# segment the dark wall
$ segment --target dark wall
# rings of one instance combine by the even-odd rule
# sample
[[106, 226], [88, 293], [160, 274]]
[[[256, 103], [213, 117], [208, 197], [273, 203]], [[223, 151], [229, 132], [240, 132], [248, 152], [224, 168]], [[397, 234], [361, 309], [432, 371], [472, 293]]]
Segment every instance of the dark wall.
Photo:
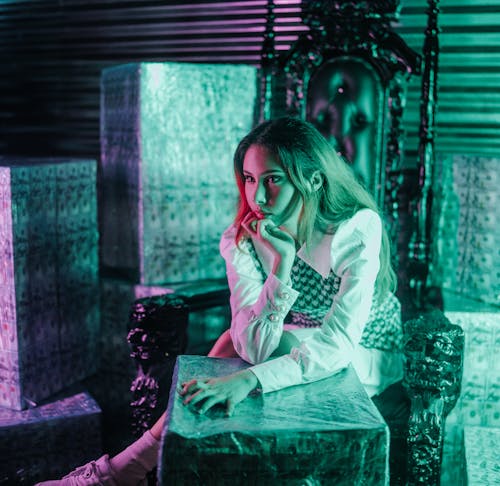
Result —
[[[88, 156], [97, 158], [99, 154], [99, 83], [101, 70], [108, 66], [135, 61], [170, 61], [247, 63], [258, 65], [266, 17], [266, 0], [185, 2], [133, 0], [3, 0], [0, 4], [0, 64], [2, 68], [0, 79], [0, 154]], [[500, 153], [500, 0], [442, 0], [441, 7], [440, 97], [438, 115], [437, 150], [476, 153]], [[400, 21], [396, 28], [411, 47], [421, 53], [426, 17], [426, 2], [422, 0], [403, 0]], [[278, 49], [285, 50], [301, 28], [299, 1], [277, 2]], [[414, 79], [409, 90], [405, 120], [408, 134], [406, 149], [412, 154], [417, 146], [420, 80]]]

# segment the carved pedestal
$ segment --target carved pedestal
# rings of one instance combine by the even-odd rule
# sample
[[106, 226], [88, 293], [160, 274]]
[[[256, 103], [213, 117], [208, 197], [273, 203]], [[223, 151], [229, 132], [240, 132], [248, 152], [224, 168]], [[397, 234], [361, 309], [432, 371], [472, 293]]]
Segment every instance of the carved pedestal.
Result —
[[229, 299], [229, 290], [225, 279], [190, 282], [171, 289], [173, 293], [139, 299], [134, 302], [129, 319], [129, 332], [127, 338], [132, 350], [131, 357], [136, 361], [137, 375], [131, 384], [132, 398], [131, 404], [132, 412], [132, 427], [134, 435], [139, 436], [152, 425], [154, 421], [166, 408], [172, 373], [177, 356], [186, 353], [192, 343], [188, 343], [188, 336], [193, 341], [193, 332], [203, 332], [202, 327], [208, 328], [210, 324], [207, 320], [207, 310], [220, 311], [222, 318], [227, 315], [227, 327], [231, 319], [228, 315]]
[[409, 424], [408, 443], [409, 450], [408, 461], [409, 485], [438, 485], [440, 481], [440, 468], [443, 446], [444, 420], [459, 398], [463, 364], [464, 332], [459, 326], [451, 324], [441, 312], [436, 310], [407, 322], [404, 331], [408, 337], [405, 346], [406, 365], [404, 383], [411, 400], [411, 412]]
[[188, 307], [183, 298], [174, 294], [144, 298], [138, 300], [134, 303], [130, 317], [128, 340], [132, 350], [131, 355], [137, 366], [137, 375], [131, 385], [132, 397], [131, 405], [132, 411], [132, 428], [134, 435], [139, 436], [152, 425], [154, 415], [162, 412], [165, 407], [159, 407], [159, 402], [163, 397], [165, 406], [175, 358], [186, 351], [187, 339]]

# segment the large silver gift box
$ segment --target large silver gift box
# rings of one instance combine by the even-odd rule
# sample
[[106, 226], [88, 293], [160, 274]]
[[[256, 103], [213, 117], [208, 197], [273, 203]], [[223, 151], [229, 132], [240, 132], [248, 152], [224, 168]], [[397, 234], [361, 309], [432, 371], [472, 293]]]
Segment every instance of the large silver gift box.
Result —
[[436, 163], [435, 208], [433, 235], [434, 241], [431, 275], [437, 285], [463, 296], [498, 306], [500, 302], [500, 221], [497, 209], [500, 199], [500, 159], [496, 157], [465, 154], [440, 154]]
[[250, 66], [177, 63], [141, 63], [117, 66], [103, 70], [101, 92], [101, 144], [102, 176], [100, 189], [101, 257], [104, 267], [121, 271], [124, 276], [137, 283], [150, 285], [223, 277], [225, 270], [218, 248], [220, 235], [233, 219], [236, 210], [237, 194], [232, 165], [232, 157], [238, 142], [253, 126], [256, 97], [256, 69]]
[[97, 366], [96, 351], [100, 317], [99, 306], [96, 162], [91, 160], [33, 159], [0, 158], [0, 317], [2, 326], [0, 336], [0, 405], [20, 410], [39, 401], [94, 372]]
[[287, 388], [273, 393], [253, 395], [239, 403], [231, 417], [226, 417], [225, 408], [216, 406], [203, 415], [183, 403], [184, 398], [179, 395], [177, 387], [195, 377], [200, 380], [226, 375], [248, 367], [241, 359], [225, 359], [183, 355], [177, 358], [163, 433], [158, 474], [159, 485], [249, 486], [328, 485], [348, 486], [357, 485], [378, 485], [385, 486], [389, 484], [388, 467], [389, 433], [387, 425], [362, 386], [353, 368], [349, 367], [333, 376], [313, 383]]
[[500, 363], [497, 357], [500, 340], [500, 313], [498, 307], [466, 297], [459, 290], [455, 293], [444, 291], [444, 309], [446, 316], [451, 322], [460, 326], [464, 332], [465, 341], [462, 385], [459, 398], [455, 406], [446, 419], [441, 484], [454, 484], [458, 486], [465, 483], [465, 463], [464, 430], [474, 428], [489, 430], [500, 430]]

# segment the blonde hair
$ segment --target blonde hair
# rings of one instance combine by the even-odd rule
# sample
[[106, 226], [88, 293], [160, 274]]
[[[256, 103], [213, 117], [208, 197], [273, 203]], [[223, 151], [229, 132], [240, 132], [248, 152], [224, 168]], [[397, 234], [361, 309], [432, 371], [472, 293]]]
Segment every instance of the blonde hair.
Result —
[[[329, 143], [313, 125], [300, 119], [289, 117], [284, 117], [261, 123], [240, 141], [234, 156], [234, 169], [240, 196], [238, 211], [234, 221], [237, 231], [236, 241], [240, 241], [244, 233], [241, 223], [250, 210], [245, 194], [245, 182], [243, 174], [243, 162], [248, 148], [252, 145], [258, 145], [266, 148], [281, 164], [303, 200], [304, 208], [299, 222], [298, 233], [299, 242], [311, 245], [312, 236], [315, 229], [330, 234], [344, 221], [350, 218], [359, 210], [367, 208], [380, 212], [373, 198], [358, 181], [350, 167], [337, 154]], [[383, 227], [380, 255], [380, 268], [376, 282], [376, 294], [382, 298], [389, 290], [394, 290], [396, 285], [396, 277], [391, 265], [389, 237]], [[320, 189], [311, 187], [311, 177], [317, 173], [321, 174], [322, 182]]]

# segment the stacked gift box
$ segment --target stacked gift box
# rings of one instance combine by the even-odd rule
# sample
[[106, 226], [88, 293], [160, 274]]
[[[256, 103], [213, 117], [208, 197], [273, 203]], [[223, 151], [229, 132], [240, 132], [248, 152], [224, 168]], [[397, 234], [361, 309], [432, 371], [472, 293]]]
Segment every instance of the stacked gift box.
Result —
[[[99, 193], [100, 249], [102, 272], [102, 319], [100, 380], [90, 381], [89, 388], [99, 398], [105, 412], [119, 409], [130, 402], [130, 384], [136, 372], [126, 339], [129, 313], [134, 299], [166, 293], [204, 293], [208, 282], [225, 280], [225, 266], [218, 249], [221, 232], [231, 223], [236, 210], [237, 194], [232, 165], [232, 156], [238, 142], [253, 126], [256, 95], [256, 68], [247, 66], [176, 63], [141, 63], [117, 66], [103, 70], [101, 84], [101, 167]], [[187, 353], [207, 353], [209, 346], [229, 324], [227, 307], [194, 311], [189, 317]], [[195, 287], [185, 288], [186, 281]]]
[[233, 218], [236, 210], [237, 195], [232, 166], [232, 156], [238, 142], [252, 127], [255, 102], [256, 69], [248, 66], [191, 64], [185, 63], [141, 63], [105, 69], [102, 78], [101, 132], [102, 148], [102, 185], [100, 206], [102, 263], [104, 267], [120, 271], [135, 283], [150, 285], [225, 277], [225, 269], [218, 250], [219, 236]]
[[430, 276], [433, 285], [442, 286], [447, 289], [454, 289], [456, 284], [456, 274], [458, 259], [458, 242], [457, 238], [460, 215], [460, 204], [455, 185], [453, 173], [453, 155], [438, 154], [433, 171], [434, 175], [433, 182], [433, 209], [431, 234], [433, 237], [431, 242], [433, 258], [431, 259]]
[[477, 426], [466, 426], [464, 433], [465, 456], [467, 483], [469, 485], [491, 485], [500, 484], [500, 455], [498, 451], [498, 446], [500, 442], [500, 428], [489, 428]]
[[497, 358], [500, 335], [500, 308], [466, 297], [461, 294], [444, 291], [445, 313], [449, 320], [463, 328], [465, 338], [463, 372], [461, 393], [457, 403], [447, 418], [446, 425], [443, 465], [443, 484], [464, 484], [465, 468], [464, 429], [471, 427], [480, 427], [486, 430], [500, 430], [500, 365]]
[[[101, 89], [101, 163], [100, 203], [101, 264], [108, 279], [102, 282], [109, 302], [127, 302], [116, 314], [104, 312], [103, 335], [108, 342], [123, 342], [126, 334], [125, 306], [130, 306], [135, 298], [170, 291], [178, 284], [199, 282], [201, 292], [207, 280], [225, 279], [225, 265], [219, 253], [219, 242], [222, 232], [231, 222], [236, 212], [237, 194], [232, 165], [232, 157], [238, 142], [253, 127], [256, 96], [256, 69], [248, 66], [177, 63], [139, 63], [108, 68], [103, 71]], [[219, 318], [207, 310], [208, 331], [197, 329], [198, 340], [193, 331], [197, 326], [190, 324], [191, 342], [196, 344], [198, 350], [204, 348], [199, 333], [214, 341], [214, 334], [228, 325], [226, 313], [219, 313]], [[105, 353], [117, 360], [110, 368], [120, 367], [126, 352]], [[201, 323], [202, 315], [192, 318], [193, 323]]]
[[465, 337], [464, 367], [461, 393], [457, 404], [448, 418], [448, 422], [493, 427], [500, 427], [500, 366], [498, 358], [498, 347], [500, 340], [500, 308], [496, 312], [492, 311], [446, 312], [447, 317], [452, 322], [459, 325], [464, 329]]
[[[179, 284], [199, 282], [201, 293], [206, 280], [225, 279], [225, 266], [218, 247], [221, 234], [233, 219], [236, 210], [237, 194], [232, 165], [232, 156], [238, 142], [252, 127], [256, 92], [256, 69], [248, 66], [191, 64], [185, 63], [140, 63], [104, 69], [102, 77], [102, 106], [101, 117], [102, 171], [100, 209], [102, 266], [113, 277], [103, 281], [107, 300], [127, 302], [116, 317], [110, 314], [103, 324], [103, 335], [108, 342], [123, 342], [126, 335], [126, 313], [135, 298], [174, 291]], [[200, 311], [198, 316], [190, 318], [190, 342], [203, 347], [199, 333], [214, 341], [214, 334], [227, 326], [226, 315]], [[125, 352], [110, 354], [119, 366]], [[201, 325], [202, 317], [207, 318], [208, 329]], [[196, 336], [193, 331], [199, 322]]]
[[20, 410], [52, 394], [94, 372], [97, 367], [97, 341], [99, 325], [98, 241], [96, 199], [96, 166], [94, 161], [40, 160], [22, 160], [0, 159], [1, 222], [2, 268], [1, 294], [2, 322], [1, 355], [3, 376], [0, 385], [0, 405]]
[[497, 209], [500, 198], [500, 159], [492, 157], [467, 155], [440, 155], [437, 159], [434, 191], [436, 196], [434, 223], [435, 227], [433, 234], [438, 236], [434, 241], [434, 261], [433, 276], [439, 286], [441, 282], [444, 288], [490, 304], [500, 305], [500, 222]]
[[40, 403], [37, 407], [19, 411], [0, 408], [0, 484], [5, 486], [18, 485], [32, 486], [35, 482], [59, 477], [66, 472], [99, 456], [101, 449], [100, 408], [94, 399], [85, 391], [77, 389], [71, 389]]
[[498, 170], [500, 159], [493, 157], [456, 154], [439, 154], [436, 161], [434, 182], [433, 252], [433, 264], [431, 270], [432, 283], [443, 286], [446, 314], [450, 321], [464, 328], [465, 338], [464, 369], [461, 394], [454, 409], [447, 419], [443, 465], [443, 483], [462, 485], [465, 475], [464, 427], [477, 426], [489, 428], [500, 427], [500, 415], [497, 408], [500, 398], [500, 370], [494, 358], [500, 335], [500, 223], [496, 206], [499, 201]]
[[[31, 484], [36, 479], [64, 473], [69, 466], [87, 458], [82, 452], [100, 453], [99, 408], [86, 392], [68, 393], [58, 397], [57, 393], [96, 371], [98, 363], [97, 341], [100, 328], [96, 178], [96, 162], [91, 160], [49, 159], [22, 159], [10, 157], [0, 159], [0, 249], [1, 261], [0, 302], [2, 331], [0, 337], [0, 442], [9, 446], [7, 451], [2, 451], [2, 484]], [[79, 437], [78, 444], [67, 445], [75, 436]], [[92, 424], [93, 431], [79, 434]]]

